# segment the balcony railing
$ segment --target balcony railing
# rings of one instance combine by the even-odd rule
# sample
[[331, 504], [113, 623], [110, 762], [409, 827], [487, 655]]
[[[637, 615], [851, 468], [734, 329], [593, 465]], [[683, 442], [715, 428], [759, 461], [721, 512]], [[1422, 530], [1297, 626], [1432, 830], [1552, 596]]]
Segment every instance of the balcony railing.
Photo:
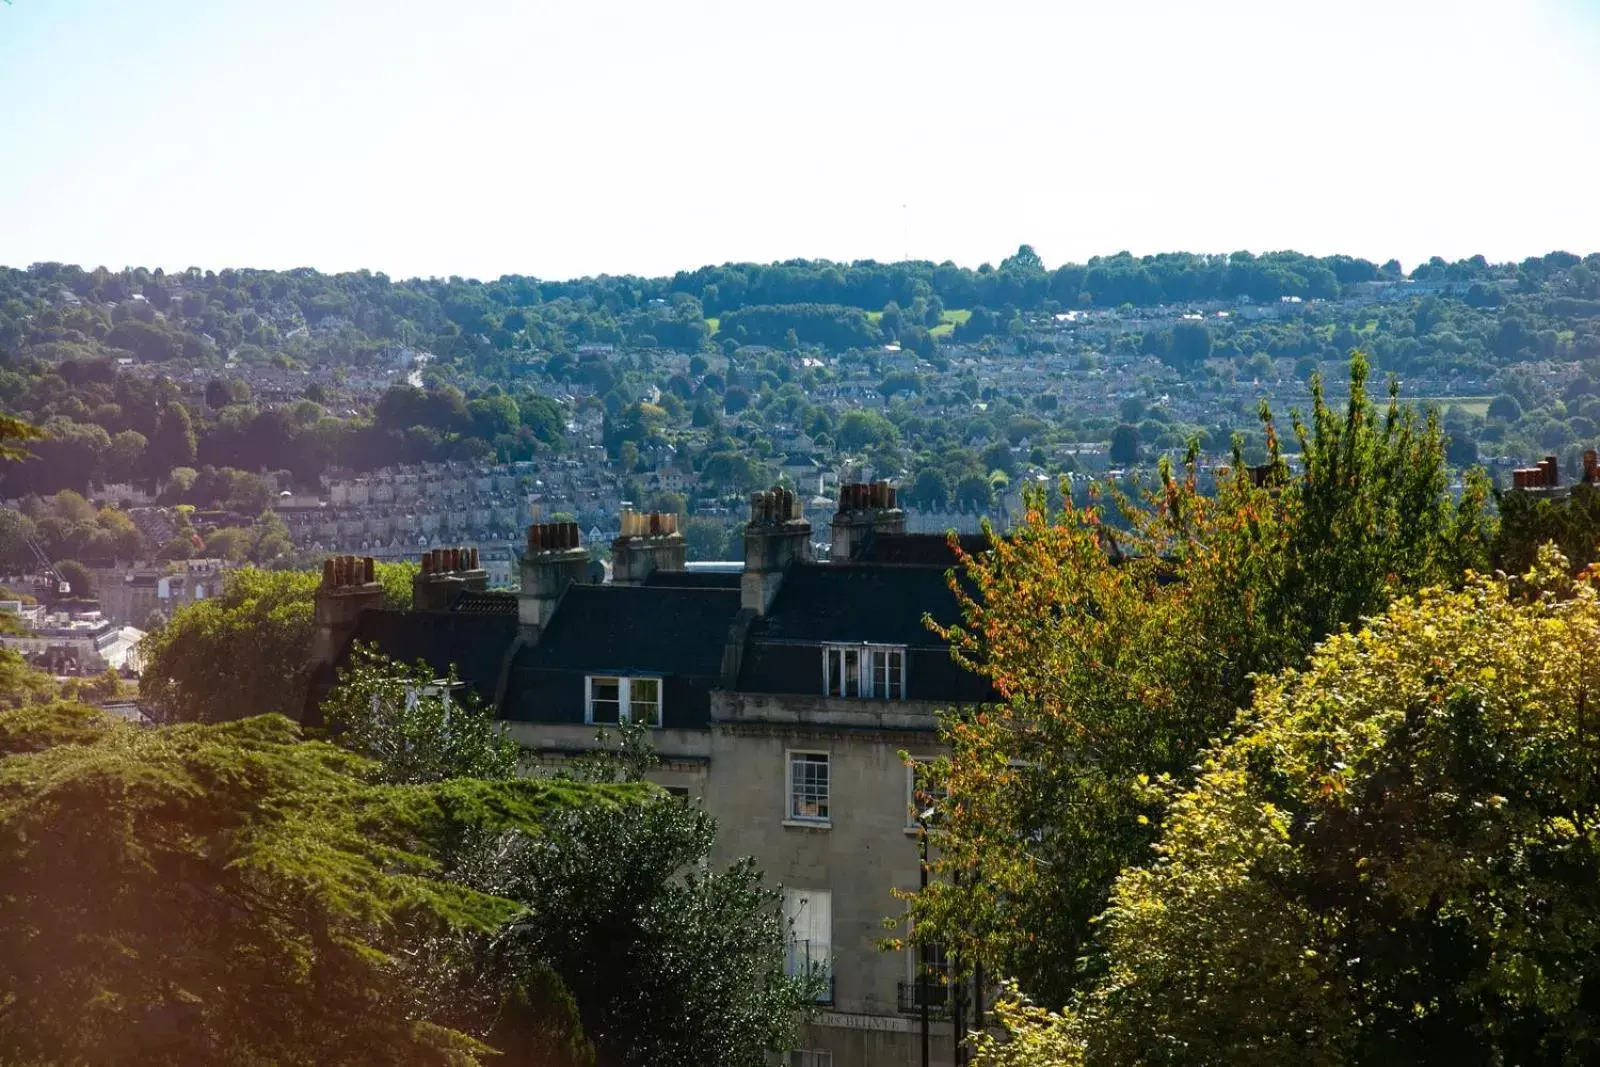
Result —
[[[930, 1013], [937, 1015], [943, 1015], [948, 1010], [950, 989], [943, 976], [929, 976], [926, 986], [926, 1000]], [[919, 1014], [923, 1003], [923, 991], [921, 983], [914, 981], [903, 981], [898, 984], [899, 994], [898, 1000], [900, 1012], [906, 1014]]]

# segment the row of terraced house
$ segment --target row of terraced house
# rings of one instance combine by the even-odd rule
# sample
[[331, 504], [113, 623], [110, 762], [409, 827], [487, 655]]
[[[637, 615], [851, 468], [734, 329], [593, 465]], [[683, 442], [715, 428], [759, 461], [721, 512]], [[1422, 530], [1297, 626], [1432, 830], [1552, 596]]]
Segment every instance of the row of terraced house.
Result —
[[663, 760], [654, 776], [671, 791], [698, 798], [718, 821], [720, 859], [751, 855], [783, 892], [790, 968], [826, 975], [823, 1003], [788, 1062], [809, 1067], [876, 1067], [924, 1062], [952, 1063], [952, 1025], [944, 1010], [957, 995], [977, 1003], [976, 988], [916, 980], [918, 959], [880, 949], [884, 919], [903, 912], [896, 891], [916, 888], [921, 870], [909, 757], [937, 756], [936, 710], [989, 700], [987, 683], [959, 667], [924, 619], [952, 620], [958, 609], [946, 575], [955, 560], [945, 536], [909, 533], [893, 487], [879, 483], [841, 486], [826, 562], [800, 500], [781, 486], [752, 496], [740, 564], [711, 569], [690, 564], [673, 516], [628, 516], [612, 544], [610, 575], [594, 564], [574, 523], [535, 523], [527, 532], [516, 591], [495, 591], [474, 551], [431, 552], [409, 611], [385, 610], [368, 561], [350, 557], [328, 561], [319, 591], [310, 716], [355, 642], [373, 645], [392, 657], [458, 671], [463, 683], [491, 706], [524, 748], [530, 773], [550, 772], [593, 746], [597, 724], [647, 723]]

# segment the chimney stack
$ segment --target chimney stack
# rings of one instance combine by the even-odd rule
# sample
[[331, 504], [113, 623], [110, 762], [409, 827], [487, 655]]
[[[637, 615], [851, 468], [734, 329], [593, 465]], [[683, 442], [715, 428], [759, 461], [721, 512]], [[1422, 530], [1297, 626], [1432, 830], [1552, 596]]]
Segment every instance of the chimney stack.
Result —
[[448, 610], [462, 591], [482, 592], [488, 589], [487, 573], [479, 565], [478, 548], [453, 547], [432, 549], [422, 554], [420, 571], [413, 579], [413, 610], [422, 611]]
[[686, 560], [686, 542], [678, 527], [678, 516], [674, 513], [640, 513], [625, 509], [621, 515], [620, 535], [612, 543], [612, 580], [615, 585], [641, 586], [653, 571], [683, 572]]
[[[1512, 472], [1513, 488], [1520, 489], [1539, 489], [1560, 487], [1558, 459], [1552, 455], [1548, 455], [1535, 466], [1516, 469]], [[1594, 455], [1593, 450], [1585, 453], [1585, 482], [1591, 478], [1590, 456]]]
[[570, 584], [587, 581], [589, 562], [588, 552], [582, 547], [580, 531], [577, 522], [538, 523], [529, 527], [525, 552], [520, 564], [519, 621], [528, 639], [535, 642], [549, 621], [562, 595]]
[[887, 481], [882, 480], [872, 483], [846, 483], [840, 485], [838, 509], [832, 520], [831, 528], [832, 542], [829, 554], [829, 561], [844, 562], [857, 558], [875, 533], [904, 533], [906, 528], [905, 512], [898, 504], [896, 488]]
[[811, 561], [811, 523], [804, 518], [800, 501], [792, 491], [778, 485], [769, 490], [752, 494], [750, 516], [744, 532], [745, 562], [741, 585], [741, 607], [764, 615], [772, 603], [790, 564]]
[[382, 607], [383, 588], [375, 578], [375, 561], [371, 557], [337, 556], [324, 560], [322, 578], [315, 597], [312, 665], [332, 665], [353, 632], [363, 611]]

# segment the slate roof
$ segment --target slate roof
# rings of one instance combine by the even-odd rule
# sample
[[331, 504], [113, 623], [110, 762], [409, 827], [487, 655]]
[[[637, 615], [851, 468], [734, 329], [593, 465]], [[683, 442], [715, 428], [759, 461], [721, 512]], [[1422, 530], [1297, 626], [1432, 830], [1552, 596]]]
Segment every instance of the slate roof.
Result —
[[789, 569], [768, 614], [752, 625], [750, 640], [815, 643], [836, 642], [867, 642], [939, 648], [946, 647], [922, 623], [925, 612], [944, 622], [956, 621], [958, 606], [946, 583], [945, 568], [834, 563], [830, 564], [797, 564]]
[[454, 665], [461, 680], [469, 685], [486, 702], [492, 705], [505, 656], [518, 633], [517, 614], [484, 614], [441, 611], [413, 612], [370, 610], [361, 614], [351, 640], [376, 645], [389, 658], [410, 664], [420, 659], [442, 675]]
[[645, 580], [645, 585], [652, 588], [667, 587], [681, 588], [726, 589], [736, 590], [740, 588], [742, 575], [739, 571], [693, 571], [673, 572], [656, 570], [650, 573]]
[[460, 594], [451, 606], [451, 611], [458, 614], [489, 615], [508, 615], [514, 618], [518, 616], [518, 597], [516, 593], [500, 591], [487, 591], [483, 592], [467, 591]]
[[[956, 559], [949, 547], [947, 536], [943, 534], [871, 533], [855, 560], [859, 562], [936, 566], [947, 568], [955, 565]], [[981, 534], [959, 534], [959, 542], [963, 550], [970, 555], [988, 549], [987, 537]]]
[[517, 653], [515, 669], [586, 671], [625, 670], [691, 676], [720, 676], [724, 649], [741, 602], [737, 589], [596, 585], [574, 585], [568, 588], [537, 645]]

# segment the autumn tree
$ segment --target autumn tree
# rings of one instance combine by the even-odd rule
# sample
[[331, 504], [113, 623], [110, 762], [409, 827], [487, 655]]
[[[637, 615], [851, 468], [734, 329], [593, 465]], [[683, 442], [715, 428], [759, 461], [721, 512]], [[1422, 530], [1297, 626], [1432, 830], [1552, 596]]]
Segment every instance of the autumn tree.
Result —
[[951, 755], [933, 770], [934, 784], [950, 794], [941, 820], [940, 880], [916, 899], [913, 913], [942, 943], [1019, 980], [1025, 992], [1058, 1005], [1099, 968], [1089, 934], [1118, 872], [1144, 859], [1160, 825], [1161, 807], [1139, 783], [1164, 774], [1186, 782], [1201, 752], [1250, 700], [1254, 675], [1300, 664], [1317, 641], [1383, 609], [1392, 598], [1431, 584], [1458, 582], [1469, 566], [1481, 567], [1487, 542], [1481, 483], [1474, 482], [1458, 505], [1445, 490], [1442, 432], [1391, 398], [1386, 412], [1366, 396], [1364, 361], [1352, 364], [1350, 400], [1342, 414], [1328, 407], [1315, 380], [1309, 421], [1294, 420], [1302, 454], [1297, 471], [1282, 457], [1271, 412], [1261, 411], [1271, 462], [1252, 471], [1237, 459], [1212, 496], [1202, 495], [1194, 455], [1181, 472], [1163, 466], [1159, 485], [1131, 496], [1107, 489], [1084, 506], [1052, 511], [1041, 494], [1031, 494], [1022, 524], [981, 553], [962, 557], [960, 580], [951, 581], [963, 611], [960, 624], [942, 630], [958, 660], [992, 680], [1001, 703], [945, 716], [941, 730]]

